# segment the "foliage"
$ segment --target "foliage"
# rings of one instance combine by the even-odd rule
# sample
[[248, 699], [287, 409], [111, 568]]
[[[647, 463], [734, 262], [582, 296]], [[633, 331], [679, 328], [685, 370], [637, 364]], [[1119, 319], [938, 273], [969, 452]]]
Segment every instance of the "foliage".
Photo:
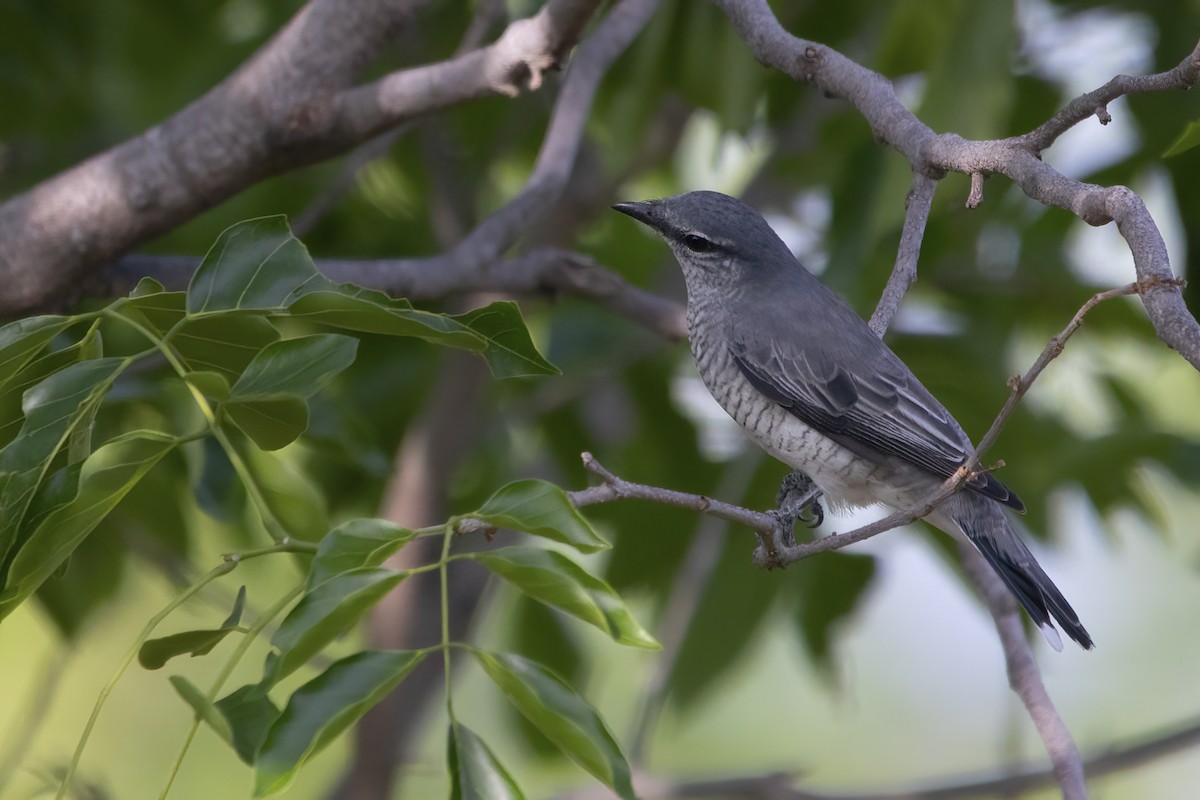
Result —
[[[763, 508], [772, 506], [780, 465], [732, 461], [703, 443], [711, 428], [675, 403], [688, 355], [620, 318], [574, 299], [435, 311], [322, 279], [281, 217], [261, 217], [212, 235], [233, 220], [301, 210], [338, 175], [335, 163], [272, 178], [146, 246], [149, 253], [210, 252], [187, 293], [145, 282], [128, 297], [66, 314], [21, 319], [0, 329], [0, 617], [33, 602], [69, 643], [98, 628], [121, 587], [162, 574], [179, 588], [227, 584], [242, 561], [269, 557], [275, 575], [305, 571], [274, 609], [258, 607], [276, 584], [245, 578], [249, 598], [192, 630], [145, 634], [143, 664], [178, 671], [184, 656], [235, 661], [255, 634], [272, 645], [259, 682], [199, 689], [178, 673], [169, 678], [181, 701], [255, 769], [258, 791], [276, 790], [412, 668], [449, 651], [460, 666], [491, 676], [524, 720], [523, 741], [553, 748], [618, 789], [625, 779], [611, 731], [577, 695], [593, 667], [580, 637], [594, 632], [635, 647], [650, 645], [698, 524], [692, 512], [621, 502], [578, 513], [559, 489], [584, 485], [579, 451], [592, 450], [618, 475]], [[578, 246], [637, 285], [679, 296], [674, 268], [660, 244], [607, 213], [608, 203], [701, 187], [731, 191], [822, 238], [802, 258], [866, 315], [892, 267], [910, 175], [904, 160], [879, 145], [857, 112], [758, 66], [714, 6], [689, 0], [664, 0], [653, 21], [602, 83], [570, 193], [522, 243]], [[0, 177], [7, 192], [29, 186], [162, 119], [220, 80], [286, 22], [295, 5], [256, 2], [143, 4], [26, 0], [6, 9], [0, 31], [0, 144]], [[1099, 278], [1072, 265], [1067, 242], [1086, 233], [1066, 212], [1032, 206], [1015, 187], [989, 179], [981, 209], [965, 210], [966, 178], [948, 177], [939, 189], [922, 248], [920, 280], [888, 341], [975, 438], [986, 429], [1007, 391], [1005, 382], [1098, 286]], [[1096, 355], [1065, 394], [1089, 399], [1087, 415], [1037, 389], [1011, 420], [993, 454], [1027, 505], [1030, 533], [1050, 537], [1055, 494], [1077, 486], [1101, 513], [1167, 516], [1145, 483], [1147, 465], [1191, 489], [1200, 484], [1195, 424], [1162, 422], [1173, 393], [1130, 368], [1159, 349], [1137, 307], [1113, 302], [1096, 310], [1073, 345]], [[397, 653], [336, 649], [387, 590], [415, 576], [381, 566], [390, 554], [449, 533], [405, 529], [376, 518], [397, 446], [436, 399], [434, 388], [454, 367], [452, 349], [479, 355], [496, 380], [472, 391], [469, 443], [439, 490], [446, 509], [538, 537], [538, 545], [447, 552], [416, 569], [483, 565], [525, 597], [509, 620], [513, 640], [485, 651], [472, 642]], [[940, 130], [996, 139], [1043, 123], [1071, 93], [1026, 39], [1011, 5], [938, 0], [850, 3], [773, 3], [784, 27], [833, 46], [897, 81], [921, 117]], [[356, 257], [414, 256], [444, 250], [447, 214], [462, 228], [511, 198], [537, 156], [549, 111], [545, 95], [467, 103], [414, 126], [384, 157], [358, 171], [352, 191], [303, 238], [319, 254]], [[828, 555], [775, 576], [749, 565], [749, 543], [733, 534], [722, 544], [666, 683], [668, 702], [685, 719], [781, 628], [828, 678], [839, 674], [838, 630], [863, 606], [885, 570], [870, 556]], [[1200, 251], [1196, 97], [1134, 97], [1111, 110], [1141, 141], [1081, 171], [1092, 181], [1137, 185], [1162, 178], [1179, 208], [1185, 272]], [[522, 796], [483, 720], [453, 718], [444, 743], [454, 797]], [[1195, 44], [1194, 8], [1172, 2], [1049, 5], [1058, 16], [1128, 14], [1158, 36], [1146, 70], [1168, 69]], [[417, 64], [449, 55], [469, 22], [472, 3], [440, 3], [423, 10], [403, 58]], [[197, 581], [214, 529], [234, 557]], [[651, 611], [644, 629], [628, 609]], [[1111, 77], [1097, 66], [1088, 88]]]
[[[534, 347], [514, 305], [503, 301], [458, 317], [424, 312], [379, 294], [330, 283], [317, 273], [305, 249], [280, 216], [243, 222], [222, 233], [184, 294], [144, 280], [130, 296], [78, 315], [17, 321], [0, 329], [5, 385], [23, 388], [21, 405], [9, 408], [6, 429], [22, 424], [0, 454], [0, 503], [5, 511], [0, 540], [0, 617], [11, 613], [66, 564], [80, 544], [167, 454], [179, 448], [198, 454], [209, 437], [217, 442], [275, 544], [234, 555], [198, 585], [223, 576], [246, 558], [299, 552], [311, 561], [306, 579], [249, 629], [240, 627], [247, 589], [243, 585], [228, 619], [217, 629], [186, 631], [141, 642], [137, 657], [145, 669], [160, 669], [176, 655], [205, 656], [234, 631], [251, 639], [290, 606], [273, 635], [262, 679], [218, 698], [220, 682], [206, 694], [179, 675], [171, 679], [182, 699], [256, 770], [255, 796], [272, 794], [291, 784], [301, 766], [397, 686], [430, 652], [440, 650], [449, 664], [451, 641], [420, 651], [365, 651], [339, 659], [291, 693], [280, 710], [269, 698], [276, 686], [349, 629], [409, 573], [379, 566], [383, 559], [418, 536], [439, 535], [447, 542], [435, 567], [445, 571], [454, 524], [413, 532], [380, 520], [354, 519], [330, 531], [312, 527], [312, 514], [288, 514], [308, 492], [273, 454], [305, 433], [309, 399], [354, 362], [358, 341], [344, 333], [309, 333], [315, 327], [413, 337], [481, 354], [497, 378], [557, 372]], [[632, 796], [627, 763], [595, 710], [550, 672], [524, 659], [470, 648], [506, 694], [570, 755], [625, 797]], [[610, 586], [560, 554], [526, 547], [470, 556], [539, 600], [596, 625], [625, 645], [657, 647]], [[536, 480], [504, 486], [471, 515], [477, 519], [593, 551], [608, 547], [558, 488]], [[169, 368], [161, 379], [188, 389], [167, 401], [194, 405], [167, 416], [191, 425], [118, 432], [96, 422], [123, 373], [161, 358]], [[505, 773], [482, 742], [454, 719], [451, 730], [453, 780], [469, 792]], [[103, 326], [130, 329], [146, 341], [143, 349], [105, 357]]]

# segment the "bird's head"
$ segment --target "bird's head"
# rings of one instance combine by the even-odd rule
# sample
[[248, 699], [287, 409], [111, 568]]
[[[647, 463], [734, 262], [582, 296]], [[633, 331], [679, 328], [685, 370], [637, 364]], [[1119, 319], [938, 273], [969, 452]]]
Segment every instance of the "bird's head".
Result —
[[618, 203], [613, 208], [646, 224], [662, 236], [670, 246], [683, 271], [690, 295], [694, 297], [700, 292], [738, 292], [751, 282], [760, 284], [778, 276], [788, 276], [797, 272], [806, 273], [786, 246], [757, 211], [739, 200], [717, 192], [698, 191], [656, 200]]

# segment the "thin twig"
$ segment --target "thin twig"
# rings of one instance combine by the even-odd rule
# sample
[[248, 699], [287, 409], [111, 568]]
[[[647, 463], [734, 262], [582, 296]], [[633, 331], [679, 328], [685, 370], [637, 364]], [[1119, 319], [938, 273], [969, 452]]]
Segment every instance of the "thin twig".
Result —
[[570, 500], [579, 507], [626, 499], [639, 499], [697, 511], [748, 527], [758, 534], [765, 550], [756, 555], [756, 561], [767, 568], [778, 568], [819, 553], [846, 547], [926, 516], [979, 472], [979, 460], [994, 443], [1017, 404], [1051, 361], [1063, 352], [1066, 341], [1082, 324], [1087, 313], [1104, 300], [1141, 293], [1151, 287], [1143, 283], [1135, 283], [1095, 294], [1084, 303], [1064, 329], [1052, 338], [1027, 372], [1010, 380], [1012, 392], [975, 450], [953, 475], [911, 508], [899, 510], [879, 520], [843, 534], [834, 534], [799, 545], [785, 545], [782, 526], [778, 516], [768, 512], [756, 511], [708, 497], [628, 481], [615, 475], [586, 451], [581, 456], [586, 469], [601, 478], [602, 484], [569, 493]]
[[914, 173], [913, 185], [907, 197], [905, 218], [895, 264], [885, 288], [868, 324], [875, 334], [882, 337], [893, 319], [904, 296], [917, 278], [917, 266], [924, 234], [937, 184], [936, 180], [920, 173]]
[[[1161, 281], [1141, 281], [1097, 293], [1083, 304], [1066, 327], [1051, 339], [1025, 375], [1012, 377], [1009, 382], [1012, 391], [989, 429], [981, 439], [976, 450], [976, 457], [980, 456], [992, 446], [998, 437], [1003, 426], [1018, 403], [1049, 363], [1062, 353], [1066, 342], [1081, 326], [1086, 315], [1099, 303], [1121, 296], [1139, 295], [1156, 287]], [[1184, 281], [1179, 279], [1170, 279], [1164, 282], [1180, 287]]]
[[1195, 47], [1181, 62], [1171, 69], [1158, 74], [1142, 76], [1118, 75], [1099, 88], [1075, 98], [1039, 127], [1021, 137], [1025, 146], [1037, 153], [1042, 152], [1073, 126], [1094, 115], [1104, 124], [1111, 120], [1107, 110], [1108, 105], [1121, 96], [1154, 92], [1188, 89], [1200, 82], [1200, 40]]
[[533, 170], [522, 190], [502, 207], [484, 220], [455, 247], [440, 255], [420, 261], [424, 284], [433, 292], [442, 294], [479, 278], [484, 270], [492, 265], [552, 208], [566, 187], [600, 81], [614, 62], [644, 27], [657, 7], [658, 0], [622, 0], [603, 20], [592, 35], [579, 47], [558, 97]]
[[[676, 798], [739, 798], [743, 800], [968, 800], [972, 798], [1014, 797], [1057, 784], [1053, 770], [1027, 768], [984, 779], [971, 778], [949, 779], [937, 785], [883, 793], [854, 791], [815, 791], [796, 786], [802, 776], [783, 772], [699, 780], [677, 781], [645, 773], [635, 774], [635, 784], [642, 800], [672, 800]], [[1093, 780], [1166, 758], [1197, 746], [1200, 742], [1200, 720], [1176, 729], [1154, 735], [1138, 743], [1101, 752], [1084, 762], [1083, 767], [1088, 777]], [[587, 800], [610, 797], [595, 786], [558, 795], [557, 800]]]

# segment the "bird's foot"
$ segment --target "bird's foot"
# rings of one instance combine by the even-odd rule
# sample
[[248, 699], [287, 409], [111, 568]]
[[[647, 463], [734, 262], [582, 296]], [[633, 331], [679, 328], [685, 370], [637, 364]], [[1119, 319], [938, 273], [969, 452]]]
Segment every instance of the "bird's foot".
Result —
[[785, 526], [790, 532], [796, 520], [801, 520], [810, 528], [818, 527], [824, 521], [824, 511], [819, 501], [822, 492], [808, 475], [799, 471], [793, 471], [782, 479], [776, 500], [779, 508], [774, 512], [782, 521], [786, 522]]
[[778, 508], [766, 512], [774, 521], [774, 525], [759, 532], [759, 546], [754, 553], [754, 560], [757, 565], [769, 569], [781, 568], [788, 563], [786, 552], [796, 546], [795, 527], [796, 520], [803, 520], [808, 527], [816, 527], [823, 521], [824, 513], [819, 501], [822, 492], [807, 475], [795, 470], [783, 478], [777, 497]]

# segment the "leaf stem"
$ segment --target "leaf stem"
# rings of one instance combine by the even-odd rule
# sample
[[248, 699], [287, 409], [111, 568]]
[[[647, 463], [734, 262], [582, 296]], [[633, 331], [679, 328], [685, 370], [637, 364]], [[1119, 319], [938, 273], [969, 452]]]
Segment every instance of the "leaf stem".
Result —
[[[248, 629], [214, 681], [206, 696], [206, 700], [210, 705], [215, 701], [216, 696], [250, 647], [267, 625], [298, 597], [303, 593], [304, 584], [299, 584], [291, 590], [274, 605], [261, 615], [252, 627]], [[159, 800], [165, 800], [182, 765], [183, 761], [198, 730], [201, 721], [200, 716], [196, 714], [162, 791], [159, 796]], [[246, 556], [263, 555], [267, 552], [284, 552], [279, 548], [264, 548], [259, 551], [251, 551], [243, 556], [242, 561]], [[239, 563], [235, 561], [229, 563]]]
[[453, 709], [451, 682], [451, 643], [449, 629], [448, 574], [448, 566], [455, 519], [451, 518], [443, 526], [443, 546], [438, 564], [440, 581], [441, 639], [443, 661], [446, 708], [449, 719], [452, 724], [456, 721]]
[[63, 800], [71, 784], [85, 747], [104, 704], [113, 689], [154, 629], [170, 614], [211, 582], [233, 570], [239, 562], [234, 560], [227, 560], [215, 567], [170, 602], [148, 621], [121, 662], [117, 670], [101, 690], [56, 795], [56, 800]]
[[218, 422], [217, 413], [200, 390], [186, 379], [187, 370], [163, 337], [158, 336], [137, 321], [106, 308], [104, 315], [126, 323], [144, 335], [164, 357], [187, 388], [208, 425], [208, 429], [222, 448], [247, 492], [251, 497], [266, 531], [275, 542], [281, 542], [287, 538], [286, 533], [271, 510], [246, 464]]

